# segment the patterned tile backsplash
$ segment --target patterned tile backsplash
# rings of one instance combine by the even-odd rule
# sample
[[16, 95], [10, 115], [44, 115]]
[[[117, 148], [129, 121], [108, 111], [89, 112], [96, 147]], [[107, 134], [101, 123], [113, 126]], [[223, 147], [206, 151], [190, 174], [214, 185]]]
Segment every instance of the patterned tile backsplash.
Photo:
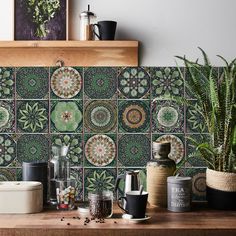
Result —
[[[151, 157], [151, 144], [153, 140], [167, 140], [172, 142], [172, 150], [170, 155], [180, 167], [180, 175], [188, 175], [193, 177], [193, 198], [198, 201], [205, 199], [205, 174], [206, 163], [199, 157], [190, 157], [193, 148], [186, 138], [188, 136], [193, 136], [199, 139], [206, 135], [206, 128], [200, 116], [192, 109], [169, 101], [161, 100], [157, 102], [152, 102], [155, 97], [170, 94], [180, 96], [184, 96], [197, 106], [194, 94], [185, 88], [185, 80], [181, 79], [179, 71], [176, 67], [114, 68], [109, 67], [99, 68], [45, 68], [41, 67], [31, 68], [0, 68], [0, 181], [21, 179], [21, 167], [23, 161], [42, 160], [48, 160], [51, 155], [51, 146], [55, 144], [60, 145], [70, 145], [69, 154], [71, 165], [71, 177], [76, 179], [79, 190], [78, 199], [86, 198], [88, 191], [105, 187], [113, 190], [116, 177], [126, 169], [141, 169], [141, 176], [145, 186], [146, 164]], [[185, 69], [181, 68], [182, 73], [185, 73]]]

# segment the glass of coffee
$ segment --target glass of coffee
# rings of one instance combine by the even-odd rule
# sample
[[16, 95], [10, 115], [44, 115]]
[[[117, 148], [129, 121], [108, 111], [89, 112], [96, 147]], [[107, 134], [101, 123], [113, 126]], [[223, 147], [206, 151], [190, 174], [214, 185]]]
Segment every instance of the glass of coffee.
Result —
[[113, 193], [110, 191], [102, 191], [100, 192], [90, 192], [88, 193], [89, 205], [89, 210], [92, 217], [100, 219], [103, 218], [109, 218], [112, 216], [113, 212]]

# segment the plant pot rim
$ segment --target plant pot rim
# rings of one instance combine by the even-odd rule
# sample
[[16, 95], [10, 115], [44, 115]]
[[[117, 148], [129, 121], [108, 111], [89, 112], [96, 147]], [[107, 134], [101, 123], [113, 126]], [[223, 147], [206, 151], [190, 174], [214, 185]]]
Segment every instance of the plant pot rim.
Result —
[[232, 173], [217, 171], [207, 168], [206, 175], [206, 185], [211, 188], [218, 190], [229, 192], [236, 192], [236, 173]]
[[214, 174], [213, 173], [220, 175], [228, 175], [231, 176], [229, 175], [236, 176], [236, 172], [227, 172], [219, 171], [208, 168], [207, 167], [207, 172], [210, 173]]

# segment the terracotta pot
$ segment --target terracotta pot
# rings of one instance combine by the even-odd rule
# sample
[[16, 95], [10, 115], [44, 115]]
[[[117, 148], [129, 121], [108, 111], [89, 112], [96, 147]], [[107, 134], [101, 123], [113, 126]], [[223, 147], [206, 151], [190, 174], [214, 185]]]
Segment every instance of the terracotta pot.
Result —
[[230, 173], [217, 171], [209, 169], [207, 169], [206, 174], [206, 185], [208, 205], [212, 208], [216, 209], [225, 210], [236, 210], [236, 173]]

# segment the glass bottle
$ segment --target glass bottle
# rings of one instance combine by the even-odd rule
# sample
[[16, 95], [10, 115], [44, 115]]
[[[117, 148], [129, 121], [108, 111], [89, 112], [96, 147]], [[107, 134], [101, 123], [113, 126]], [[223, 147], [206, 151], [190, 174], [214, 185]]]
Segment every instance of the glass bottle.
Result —
[[88, 9], [87, 11], [83, 11], [80, 15], [80, 40], [94, 40], [93, 28], [93, 24], [94, 24], [96, 19], [96, 15], [92, 12], [90, 10], [90, 5], [88, 5]]
[[56, 187], [56, 181], [60, 179], [62, 180], [66, 180], [70, 179], [70, 164], [69, 159], [67, 156], [69, 148], [69, 146], [53, 146], [52, 149], [52, 157], [49, 163], [49, 182], [50, 180], [49, 189], [49, 198], [50, 202], [53, 206], [57, 204]]
[[69, 146], [62, 146], [60, 152], [59, 164], [58, 179], [65, 180], [70, 180], [70, 162], [68, 156], [68, 154]]

